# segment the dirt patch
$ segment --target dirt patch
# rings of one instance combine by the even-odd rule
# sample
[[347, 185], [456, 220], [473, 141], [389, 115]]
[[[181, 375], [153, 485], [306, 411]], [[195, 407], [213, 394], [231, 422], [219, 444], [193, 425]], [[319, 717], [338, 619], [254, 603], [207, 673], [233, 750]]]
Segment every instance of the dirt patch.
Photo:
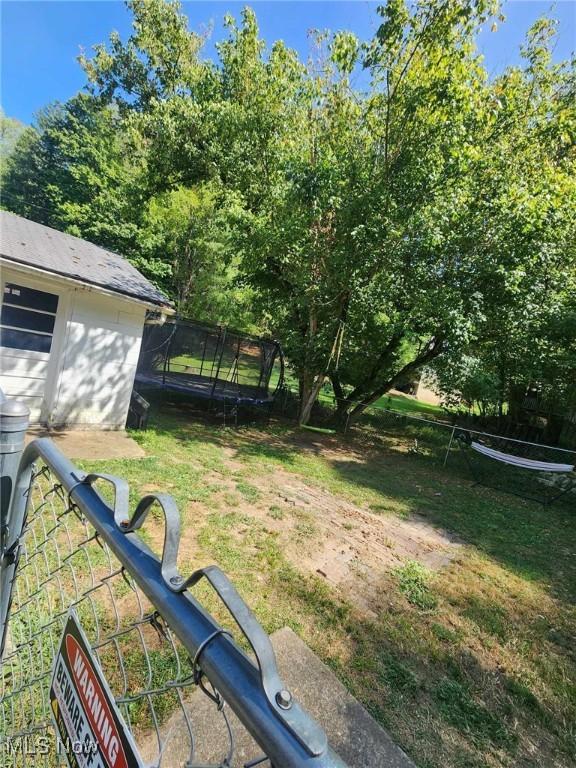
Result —
[[453, 537], [434, 527], [422, 517], [414, 515], [407, 519], [390, 516], [382, 517], [343, 500], [324, 490], [311, 487], [296, 477], [282, 477], [282, 495], [299, 510], [306, 510], [317, 530], [315, 535], [307, 548], [289, 546], [288, 550], [297, 564], [323, 576], [329, 582], [338, 586], [345, 592], [361, 597], [361, 602], [370, 607], [381, 603], [383, 582], [383, 576], [392, 569], [401, 565], [407, 560], [415, 560], [431, 569], [438, 569], [446, 565], [454, 558], [460, 546]]
[[39, 437], [48, 437], [52, 439], [60, 450], [70, 459], [91, 460], [133, 459], [146, 457], [145, 450], [123, 430], [99, 430], [95, 429], [79, 430], [46, 430], [37, 426], [29, 430], [26, 436], [26, 444]]
[[[460, 551], [461, 543], [447, 532], [432, 525], [423, 515], [413, 514], [406, 518], [390, 514], [379, 514], [353, 503], [277, 465], [268, 472], [250, 471], [237, 449], [226, 446], [223, 450], [222, 470], [205, 470], [204, 482], [221, 488], [211, 499], [221, 511], [233, 508], [235, 512], [255, 519], [277, 538], [287, 559], [299, 570], [318, 575], [367, 613], [378, 612], [386, 602], [390, 572], [407, 561], [414, 560], [434, 571], [449, 564]], [[298, 436], [299, 449], [319, 455], [329, 461], [366, 462], [366, 450], [363, 446], [343, 445], [328, 437], [304, 434]], [[210, 510], [203, 502], [195, 502], [186, 509], [179, 560], [183, 564], [193, 562], [197, 568], [196, 532]], [[157, 553], [163, 548], [164, 528], [162, 516], [154, 513], [146, 524], [148, 540]], [[281, 449], [287, 443], [278, 437], [273, 448]], [[246, 532], [240, 528], [232, 533], [243, 539]], [[148, 485], [145, 490], [151, 492], [159, 489]], [[293, 436], [289, 446], [296, 442]]]
[[415, 515], [405, 518], [388, 515], [379, 515], [345, 500], [278, 467], [272, 476], [252, 476], [249, 481], [259, 490], [261, 497], [257, 503], [241, 503], [239, 511], [257, 518], [278, 535], [287, 558], [298, 569], [317, 574], [354, 601], [357, 606], [371, 612], [381, 607], [385, 596], [386, 578], [390, 571], [409, 560], [415, 560], [433, 571], [448, 565], [460, 550], [461, 544], [454, 536], [433, 526], [423, 516]]

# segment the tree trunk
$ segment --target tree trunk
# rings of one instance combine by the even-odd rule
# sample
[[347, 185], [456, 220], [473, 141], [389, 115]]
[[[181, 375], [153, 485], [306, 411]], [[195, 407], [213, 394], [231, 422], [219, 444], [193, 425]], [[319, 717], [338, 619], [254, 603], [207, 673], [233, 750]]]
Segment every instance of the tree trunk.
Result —
[[331, 381], [335, 397], [338, 402], [345, 399], [345, 394], [338, 375], [335, 371], [330, 376], [330, 381]]
[[[331, 364], [335, 361], [336, 368], [343, 338], [344, 325], [348, 308], [349, 296], [347, 291], [342, 296], [338, 324], [329, 357], [322, 372], [317, 373], [313, 376], [309, 374], [303, 376], [304, 385], [300, 391], [301, 398], [299, 420], [299, 426], [306, 425], [311, 415], [312, 409], [329, 374]], [[313, 338], [317, 330], [317, 318], [315, 313], [311, 310], [309, 327], [310, 331], [310, 337]], [[336, 386], [343, 395], [336, 371], [334, 371], [332, 380], [337, 382]]]
[[317, 399], [326, 377], [322, 374], [318, 374], [314, 379], [312, 383], [304, 387], [302, 392], [300, 410], [298, 422], [299, 426], [303, 426], [309, 421], [313, 407]]
[[508, 418], [511, 423], [516, 423], [520, 421], [521, 415], [521, 407], [526, 394], [526, 384], [515, 384], [510, 386], [508, 402], [509, 406], [508, 413]]
[[548, 415], [546, 428], [544, 434], [544, 438], [547, 443], [553, 445], [558, 445], [564, 425], [564, 416], [559, 414], [549, 413]]
[[337, 373], [333, 372], [330, 377], [336, 401], [336, 411], [334, 415], [334, 420], [336, 428], [343, 428], [346, 423], [348, 415], [348, 409], [349, 405], [346, 399], [345, 393]]
[[375, 402], [387, 392], [391, 389], [409, 373], [416, 371], [439, 355], [442, 349], [443, 340], [440, 338], [432, 338], [424, 348], [423, 352], [404, 366], [385, 382], [372, 390], [369, 394], [364, 395], [359, 402], [354, 403], [353, 397], [358, 388], [346, 399], [347, 408], [352, 408], [346, 411], [347, 416], [349, 413], [350, 419], [355, 419], [370, 405]]

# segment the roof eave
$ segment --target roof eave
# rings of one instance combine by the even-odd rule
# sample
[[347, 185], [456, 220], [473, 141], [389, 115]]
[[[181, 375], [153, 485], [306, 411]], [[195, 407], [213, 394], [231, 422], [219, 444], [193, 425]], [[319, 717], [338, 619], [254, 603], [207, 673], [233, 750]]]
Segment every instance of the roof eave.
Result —
[[79, 285], [90, 291], [96, 290], [106, 295], [117, 298], [120, 297], [128, 301], [134, 302], [156, 311], [161, 310], [168, 315], [173, 315], [177, 312], [171, 304], [167, 303], [156, 302], [151, 299], [135, 295], [131, 293], [105, 287], [98, 283], [67, 275], [54, 270], [47, 270], [13, 258], [0, 253], [0, 263], [3, 263], [20, 271], [25, 271], [29, 270], [37, 274], [47, 275], [77, 286]]

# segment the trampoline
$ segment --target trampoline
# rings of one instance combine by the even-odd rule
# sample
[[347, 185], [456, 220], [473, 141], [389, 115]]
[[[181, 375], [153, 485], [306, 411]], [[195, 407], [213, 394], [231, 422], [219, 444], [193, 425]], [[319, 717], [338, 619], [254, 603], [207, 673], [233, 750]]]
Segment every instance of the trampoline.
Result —
[[145, 324], [135, 380], [138, 389], [162, 389], [186, 394], [192, 397], [237, 406], [272, 406], [276, 394], [282, 386], [284, 377], [284, 361], [280, 345], [274, 341], [254, 337], [220, 326], [211, 326], [184, 319], [169, 319], [162, 324]]

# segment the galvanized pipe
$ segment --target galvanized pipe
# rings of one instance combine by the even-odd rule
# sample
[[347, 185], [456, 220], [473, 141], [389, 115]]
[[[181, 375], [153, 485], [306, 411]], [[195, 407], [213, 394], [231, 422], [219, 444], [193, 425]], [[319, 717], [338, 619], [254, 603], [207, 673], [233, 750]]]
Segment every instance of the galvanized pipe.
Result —
[[11, 547], [17, 539], [21, 530], [20, 520], [14, 520], [12, 513], [12, 501], [14, 496], [21, 456], [24, 449], [25, 435], [29, 425], [30, 411], [26, 405], [15, 400], [6, 398], [0, 388], [0, 659], [1, 659], [6, 637], [7, 618], [11, 599], [11, 589], [14, 570]]

